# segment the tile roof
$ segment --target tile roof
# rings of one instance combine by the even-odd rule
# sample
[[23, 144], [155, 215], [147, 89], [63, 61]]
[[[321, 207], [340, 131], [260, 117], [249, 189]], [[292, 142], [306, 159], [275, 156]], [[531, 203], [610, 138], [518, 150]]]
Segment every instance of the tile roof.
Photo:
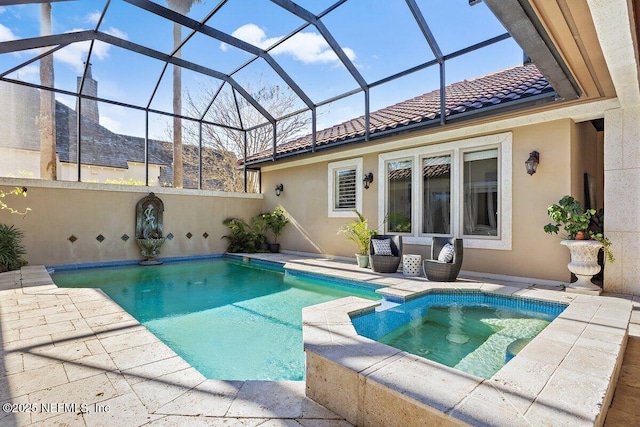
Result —
[[[452, 84], [445, 88], [446, 100], [446, 117], [452, 118], [459, 114], [546, 93], [554, 93], [553, 89], [546, 79], [534, 64], [526, 64], [472, 79]], [[370, 134], [419, 123], [436, 122], [440, 120], [440, 90], [436, 90], [370, 113]], [[316, 133], [316, 147], [324, 146], [363, 137], [365, 133], [365, 124], [364, 115]], [[311, 149], [312, 144], [311, 134], [276, 146], [278, 155]], [[252, 162], [270, 161], [273, 151], [270, 149], [248, 156], [247, 161]]]

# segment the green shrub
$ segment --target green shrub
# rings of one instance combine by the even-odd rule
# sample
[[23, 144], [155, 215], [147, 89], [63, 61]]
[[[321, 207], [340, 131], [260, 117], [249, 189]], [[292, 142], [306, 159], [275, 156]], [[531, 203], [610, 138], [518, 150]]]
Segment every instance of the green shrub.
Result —
[[246, 253], [253, 253], [256, 249], [256, 243], [255, 234], [250, 225], [246, 223], [243, 219], [237, 218], [228, 218], [223, 221], [224, 225], [228, 227], [231, 232], [230, 234], [221, 237], [229, 241], [229, 245], [226, 252], [235, 253], [243, 252]]
[[22, 231], [16, 228], [12, 225], [0, 224], [0, 272], [10, 271], [18, 269], [28, 263], [21, 257], [27, 253], [21, 242], [24, 235]]

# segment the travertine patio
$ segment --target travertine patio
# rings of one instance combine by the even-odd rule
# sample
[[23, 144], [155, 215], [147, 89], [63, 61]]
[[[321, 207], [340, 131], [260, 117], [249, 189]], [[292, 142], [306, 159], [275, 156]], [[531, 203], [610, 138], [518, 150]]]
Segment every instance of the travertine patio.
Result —
[[[313, 426], [346, 426], [350, 424], [334, 413], [305, 397], [305, 382], [229, 381], [207, 380], [100, 291], [89, 289], [62, 289], [55, 286], [43, 266], [32, 266], [19, 271], [0, 274], [0, 317], [2, 345], [0, 397], [4, 412], [0, 412], [0, 425], [15, 426], [37, 425], [105, 426], [170, 425]], [[620, 393], [616, 393], [609, 419], [619, 422], [633, 420], [634, 393], [640, 389], [640, 364], [629, 357], [629, 362], [622, 367]], [[303, 259], [289, 255], [267, 256], [273, 261], [288, 262], [290, 267], [313, 271], [331, 269], [341, 277], [362, 278], [363, 273], [350, 264], [316, 259]], [[637, 305], [631, 319], [629, 351], [638, 352], [639, 318]], [[369, 280], [401, 287], [409, 282], [400, 275], [373, 276], [368, 272]], [[532, 284], [509, 283], [526, 291]], [[492, 282], [485, 287], [500, 287], [508, 284]]]

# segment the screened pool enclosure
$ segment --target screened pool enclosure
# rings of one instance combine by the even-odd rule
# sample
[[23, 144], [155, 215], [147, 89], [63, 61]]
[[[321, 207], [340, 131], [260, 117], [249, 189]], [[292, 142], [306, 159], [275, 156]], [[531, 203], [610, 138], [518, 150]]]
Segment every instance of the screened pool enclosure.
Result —
[[[447, 105], [446, 85], [520, 64], [531, 58], [556, 91], [491, 109], [472, 110], [454, 118], [458, 121], [539, 103], [578, 97], [579, 91], [527, 2], [510, 1], [356, 0], [100, 0], [36, 2], [0, 0], [0, 128], [1, 176], [232, 191], [260, 192], [260, 168], [263, 164], [299, 154], [329, 149], [348, 143], [369, 143], [404, 128], [381, 132], [371, 113], [427, 92], [440, 91], [440, 110], [436, 117], [412, 124], [414, 129], [446, 125], [453, 119]], [[363, 131], [350, 133], [330, 143], [316, 140], [317, 132], [358, 117]], [[310, 142], [304, 150], [277, 150], [285, 143], [304, 137]], [[518, 26], [518, 40], [514, 40], [506, 29]]]

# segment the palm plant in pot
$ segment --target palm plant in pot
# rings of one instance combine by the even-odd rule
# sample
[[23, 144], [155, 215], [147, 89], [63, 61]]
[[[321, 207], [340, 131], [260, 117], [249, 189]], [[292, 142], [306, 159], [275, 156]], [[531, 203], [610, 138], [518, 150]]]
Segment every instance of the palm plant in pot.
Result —
[[610, 262], [614, 261], [613, 255], [610, 249], [611, 243], [601, 232], [595, 232], [589, 229], [593, 216], [597, 214], [595, 209], [582, 209], [580, 202], [571, 196], [565, 195], [557, 204], [553, 204], [548, 207], [547, 212], [552, 222], [544, 226], [544, 231], [549, 234], [558, 234], [561, 228], [568, 238], [560, 243], [569, 248], [571, 255], [571, 261], [568, 265], [569, 270], [577, 276], [577, 281], [569, 285], [569, 290], [580, 293], [593, 294], [600, 294], [601, 289], [591, 282], [591, 278], [600, 271], [601, 267], [598, 263], [598, 252], [603, 249], [607, 258]]
[[266, 222], [267, 228], [273, 233], [274, 237], [273, 243], [269, 244], [269, 248], [270, 252], [275, 253], [279, 252], [280, 248], [280, 244], [277, 241], [278, 237], [281, 233], [284, 227], [289, 223], [289, 219], [286, 215], [284, 209], [279, 206], [277, 206], [272, 213], [264, 214], [262, 215]]
[[356, 255], [358, 266], [365, 269], [369, 263], [369, 245], [371, 237], [375, 234], [377, 234], [377, 229], [368, 229], [368, 220], [359, 212], [355, 210], [358, 220], [352, 222], [341, 226], [338, 231], [338, 234], [345, 234], [347, 239], [357, 244], [358, 248], [358, 252]]

